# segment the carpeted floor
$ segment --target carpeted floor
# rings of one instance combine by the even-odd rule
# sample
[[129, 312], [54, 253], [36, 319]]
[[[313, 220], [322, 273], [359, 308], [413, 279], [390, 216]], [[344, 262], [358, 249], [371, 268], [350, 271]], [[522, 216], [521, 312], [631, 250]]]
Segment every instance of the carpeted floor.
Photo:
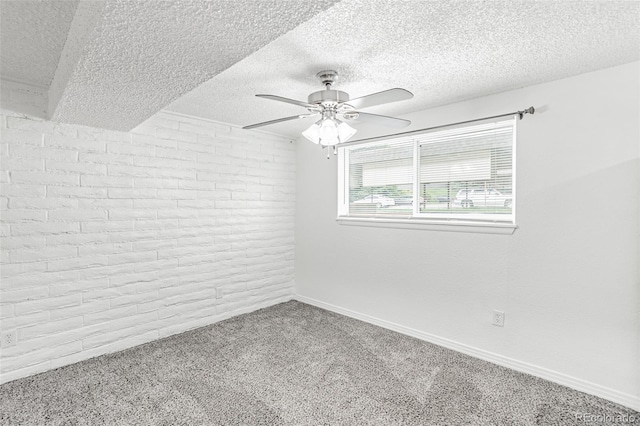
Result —
[[298, 302], [292, 301], [224, 321], [220, 323], [113, 354], [100, 357], [0, 386], [0, 425], [368, 425], [565, 425], [640, 424], [640, 413], [610, 402], [409, 337]]

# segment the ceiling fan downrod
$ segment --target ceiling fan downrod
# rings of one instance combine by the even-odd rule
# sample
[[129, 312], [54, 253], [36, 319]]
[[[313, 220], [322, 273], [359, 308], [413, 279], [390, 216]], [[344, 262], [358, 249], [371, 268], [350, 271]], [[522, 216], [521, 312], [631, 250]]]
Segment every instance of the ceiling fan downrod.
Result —
[[332, 85], [336, 80], [338, 76], [338, 75], [337, 71], [331, 70], [325, 70], [318, 72], [316, 75], [317, 77], [322, 83], [326, 88], [326, 90], [330, 90]]

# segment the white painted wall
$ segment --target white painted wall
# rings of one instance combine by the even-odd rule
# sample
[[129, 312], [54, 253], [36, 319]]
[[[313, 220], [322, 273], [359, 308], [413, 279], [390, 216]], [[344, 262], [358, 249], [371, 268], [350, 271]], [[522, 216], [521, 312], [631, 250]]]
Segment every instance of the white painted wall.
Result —
[[[2, 332], [17, 331], [18, 345], [2, 348], [0, 356], [0, 383], [191, 329], [242, 313], [290, 299], [293, 295], [294, 259], [295, 146], [285, 139], [258, 132], [247, 138], [247, 132], [227, 125], [160, 112], [129, 134], [35, 119], [46, 104], [36, 90], [3, 83], [3, 109], [0, 118], [2, 168], [0, 173], [1, 247], [0, 323]], [[218, 287], [224, 290], [223, 298], [215, 299]], [[29, 118], [17, 113], [34, 112]]]
[[[517, 229], [513, 235], [496, 235], [347, 226], [336, 224], [336, 159], [327, 160], [318, 147], [303, 141], [298, 143], [298, 176], [296, 242], [296, 287], [303, 300], [319, 302], [400, 325], [462, 345], [524, 365], [529, 362], [541, 375], [545, 368], [553, 371], [547, 377], [566, 378], [562, 381], [640, 408], [640, 364], [639, 195], [640, 191], [639, 62], [407, 115], [415, 129], [503, 113], [535, 106], [538, 112], [519, 122], [517, 154]], [[505, 328], [491, 325], [492, 309], [506, 311]]]

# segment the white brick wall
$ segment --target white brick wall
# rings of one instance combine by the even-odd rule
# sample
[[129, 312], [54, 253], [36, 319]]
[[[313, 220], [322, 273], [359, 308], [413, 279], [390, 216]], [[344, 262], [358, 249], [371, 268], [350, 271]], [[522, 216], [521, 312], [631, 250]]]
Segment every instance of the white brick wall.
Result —
[[[161, 112], [130, 133], [117, 132], [51, 122], [18, 115], [4, 107], [0, 120], [2, 164], [0, 190], [2, 228], [0, 306], [2, 332], [16, 330], [19, 344], [1, 349], [0, 383], [198, 327], [293, 297], [294, 257], [295, 151], [290, 141], [263, 133], [251, 133], [223, 124]], [[216, 300], [216, 289], [222, 287], [224, 296]]]

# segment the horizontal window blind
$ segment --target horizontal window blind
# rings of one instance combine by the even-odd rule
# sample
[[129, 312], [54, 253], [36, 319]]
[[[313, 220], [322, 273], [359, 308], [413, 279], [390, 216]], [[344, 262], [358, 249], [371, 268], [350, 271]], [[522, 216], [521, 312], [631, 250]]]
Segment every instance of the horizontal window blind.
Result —
[[412, 213], [414, 171], [414, 142], [401, 141], [387, 144], [376, 144], [372, 146], [358, 146], [351, 148], [349, 155], [348, 174], [349, 213], [353, 215], [377, 216], [400, 215], [409, 217]]
[[340, 216], [369, 217], [400, 217], [420, 219], [495, 221], [513, 221], [514, 211], [514, 168], [515, 120], [502, 121], [435, 132], [419, 134], [340, 148], [339, 153], [344, 167], [341, 171], [340, 183], [343, 196], [340, 201], [339, 212]]

